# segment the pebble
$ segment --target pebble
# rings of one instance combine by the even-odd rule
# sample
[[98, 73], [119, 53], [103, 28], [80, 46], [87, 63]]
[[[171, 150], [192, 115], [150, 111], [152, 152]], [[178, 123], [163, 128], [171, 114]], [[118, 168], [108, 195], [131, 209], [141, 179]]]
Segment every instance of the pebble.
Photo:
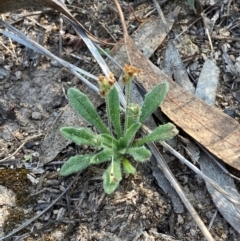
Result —
[[177, 217], [177, 220], [178, 224], [183, 224], [184, 222], [184, 221], [183, 217], [179, 214]]
[[235, 45], [236, 48], [240, 49], [240, 42], [236, 42]]
[[21, 71], [17, 71], [16, 70], [15, 75], [18, 81], [19, 80], [22, 78], [22, 72]]
[[238, 109], [236, 109], [235, 112], [237, 117], [240, 117], [240, 110]]
[[4, 68], [0, 68], [0, 80], [6, 78], [8, 78], [10, 74], [10, 72]]
[[197, 61], [195, 62], [189, 66], [190, 70], [192, 71], [196, 71], [198, 67], [199, 62]]
[[217, 51], [214, 53], [214, 57], [216, 61], [220, 58], [218, 57], [221, 56], [221, 52], [219, 51]]
[[39, 112], [32, 112], [32, 116], [31, 114], [32, 119], [37, 120], [41, 120], [42, 118], [42, 114]]
[[240, 102], [240, 90], [237, 90], [237, 91], [233, 93], [234, 98], [239, 102]]
[[8, 89], [10, 86], [10, 84], [9, 83], [5, 83], [4, 87], [6, 88], [4, 89]]
[[235, 62], [235, 56], [233, 55], [229, 55], [230, 59], [234, 62]]
[[54, 67], [60, 67], [61, 65], [59, 62], [53, 59], [51, 61], [51, 66]]
[[11, 70], [11, 66], [9, 65], [5, 65], [4, 68], [5, 70], [10, 71]]
[[201, 56], [204, 61], [206, 61], [208, 58], [206, 54], [202, 53], [201, 52]]
[[239, 74], [240, 72], [240, 62], [236, 61], [238, 62], [235, 62], [235, 67]]

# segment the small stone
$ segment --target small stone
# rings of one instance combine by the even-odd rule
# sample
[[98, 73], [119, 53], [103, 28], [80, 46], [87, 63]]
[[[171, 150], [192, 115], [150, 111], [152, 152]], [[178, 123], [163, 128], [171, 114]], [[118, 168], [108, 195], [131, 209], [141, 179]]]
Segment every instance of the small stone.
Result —
[[240, 62], [237, 61], [235, 64], [235, 67], [239, 74], [240, 72]]
[[192, 71], [196, 71], [198, 67], [199, 62], [197, 61], [195, 62], [189, 66], [190, 70]]
[[21, 71], [17, 71], [16, 70], [15, 75], [18, 81], [19, 80], [22, 78], [22, 72]]
[[206, 54], [202, 53], [201, 52], [201, 56], [204, 61], [206, 61], [208, 58]]
[[234, 98], [239, 102], [240, 102], [240, 90], [237, 90], [237, 91], [233, 93]]
[[40, 155], [39, 152], [33, 152], [32, 155], [34, 157], [39, 158]]
[[4, 68], [5, 70], [10, 71], [11, 70], [11, 66], [9, 65], [5, 65]]
[[236, 116], [239, 117], [240, 117], [240, 110], [238, 109], [236, 109], [235, 112]]
[[217, 51], [214, 53], [214, 57], [216, 61], [220, 58], [218, 57], [221, 56], [221, 52], [219, 51]]
[[240, 42], [236, 42], [235, 45], [236, 48], [240, 49]]
[[234, 55], [229, 55], [230, 58], [234, 63], [235, 61], [236, 60]]
[[18, 130], [17, 130], [14, 132], [14, 136], [19, 140], [23, 140], [24, 138], [23, 134]]
[[9, 83], [5, 83], [4, 87], [6, 88], [4, 89], [8, 89], [10, 86], [10, 84]]
[[6, 78], [8, 78], [10, 74], [10, 72], [4, 68], [0, 68], [0, 80]]
[[196, 230], [192, 228], [190, 230], [191, 235], [194, 236], [196, 235]]
[[62, 65], [60, 63], [55, 60], [52, 59], [51, 62], [51, 66], [54, 67], [60, 67]]
[[32, 116], [31, 114], [32, 119], [37, 120], [41, 120], [42, 118], [42, 116], [40, 112], [32, 112]]
[[177, 220], [178, 224], [183, 224], [184, 222], [184, 221], [183, 217], [179, 214], [177, 217]]

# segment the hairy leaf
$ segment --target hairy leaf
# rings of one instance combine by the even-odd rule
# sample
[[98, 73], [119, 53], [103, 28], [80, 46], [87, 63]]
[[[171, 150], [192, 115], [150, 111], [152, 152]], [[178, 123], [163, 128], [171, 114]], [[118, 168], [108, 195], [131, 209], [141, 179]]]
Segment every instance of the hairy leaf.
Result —
[[120, 138], [122, 135], [122, 131], [120, 117], [120, 104], [118, 92], [115, 86], [109, 92], [106, 98], [107, 112], [111, 122], [116, 132], [118, 138]]
[[76, 112], [86, 120], [97, 128], [104, 133], [110, 134], [110, 132], [102, 121], [95, 108], [91, 102], [85, 94], [78, 90], [74, 88], [69, 88], [67, 93], [69, 101]]
[[117, 148], [118, 142], [112, 135], [104, 134], [100, 134], [101, 137], [103, 142], [103, 145], [108, 147], [111, 148], [111, 147], [115, 149], [116, 146]]
[[142, 147], [134, 147], [127, 149], [127, 153], [131, 155], [134, 159], [135, 160], [141, 162], [143, 162], [147, 160], [151, 155], [151, 152], [144, 146], [140, 146]]
[[166, 123], [168, 124], [162, 125], [160, 126], [155, 129], [149, 134], [138, 141], [133, 145], [136, 146], [140, 146], [144, 144], [149, 142], [160, 141], [164, 141], [172, 138], [179, 133], [175, 126], [171, 123]]
[[62, 127], [61, 129], [60, 127], [60, 132], [63, 136], [79, 145], [86, 145], [97, 146], [101, 145], [101, 138], [99, 138], [99, 135], [98, 135], [93, 132], [88, 128], [84, 128], [66, 127]]
[[139, 122], [141, 113], [141, 106], [137, 104], [133, 103], [129, 103], [129, 106], [127, 107], [128, 109], [128, 127], [129, 127], [134, 123]]
[[111, 160], [113, 156], [113, 150], [111, 149], [104, 149], [93, 156], [90, 161], [91, 164], [98, 164]]
[[137, 132], [140, 128], [142, 124], [139, 122], [132, 124], [126, 131], [126, 132], [123, 139], [124, 147], [126, 147], [127, 148], [130, 144], [131, 146], [131, 144], [134, 139]]
[[86, 168], [90, 165], [90, 159], [91, 159], [93, 155], [92, 154], [88, 154], [86, 155], [78, 155], [71, 157], [65, 162], [61, 168], [60, 173], [60, 175], [65, 176], [81, 171]]
[[136, 174], [136, 170], [135, 167], [133, 167], [131, 163], [130, 163], [128, 159], [124, 158], [122, 161], [123, 167], [124, 172], [127, 174], [131, 174], [135, 175]]
[[157, 108], [163, 101], [167, 93], [169, 88], [169, 84], [166, 82], [162, 82], [164, 83], [160, 83], [154, 87], [151, 91], [146, 94], [145, 97], [143, 105], [141, 111], [140, 122], [143, 123]]
[[110, 194], [115, 191], [118, 186], [120, 181], [122, 180], [121, 167], [120, 160], [113, 160], [107, 170], [104, 172], [103, 177], [103, 185], [104, 191], [108, 194]]

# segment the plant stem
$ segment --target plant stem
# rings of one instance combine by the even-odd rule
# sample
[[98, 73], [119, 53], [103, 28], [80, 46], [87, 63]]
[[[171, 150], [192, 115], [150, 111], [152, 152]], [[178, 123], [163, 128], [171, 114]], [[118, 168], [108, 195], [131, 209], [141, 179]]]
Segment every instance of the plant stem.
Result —
[[129, 123], [128, 123], [129, 121], [129, 117], [128, 119], [129, 115], [129, 111], [130, 97], [130, 89], [131, 81], [129, 81], [126, 85], [126, 108], [125, 119], [124, 134], [125, 134], [128, 128]]
[[[109, 105], [110, 104], [106, 103], [107, 115], [109, 131], [110, 131], [111, 135], [113, 135], [112, 126], [111, 120], [110, 117], [110, 111], [108, 107]], [[105, 101], [108, 102], [109, 102], [109, 100], [108, 96], [106, 96]]]

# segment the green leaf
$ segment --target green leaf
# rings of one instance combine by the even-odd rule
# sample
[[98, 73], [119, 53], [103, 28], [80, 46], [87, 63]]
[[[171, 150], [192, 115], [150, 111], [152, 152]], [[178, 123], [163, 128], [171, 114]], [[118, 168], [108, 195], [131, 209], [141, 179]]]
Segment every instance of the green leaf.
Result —
[[[117, 149], [120, 150], [126, 149], [126, 142], [124, 138], [125, 137], [120, 137], [117, 144]], [[120, 153], [123, 154], [123, 152]]]
[[137, 132], [140, 128], [142, 124], [139, 122], [132, 124], [126, 131], [126, 132], [123, 139], [124, 147], [129, 147], [134, 139]]
[[100, 134], [101, 137], [103, 142], [103, 145], [108, 147], [110, 148], [114, 148], [114, 147], [116, 148], [118, 144], [118, 142], [112, 135], [104, 134]]
[[130, 103], [128, 107], [128, 127], [129, 127], [134, 123], [139, 122], [141, 113], [141, 106], [137, 104], [133, 103]]
[[97, 128], [104, 133], [109, 134], [110, 134], [110, 132], [102, 121], [96, 110], [91, 102], [85, 94], [74, 88], [69, 88], [67, 93], [69, 101], [76, 112], [86, 120]]
[[106, 98], [106, 102], [108, 117], [110, 120], [116, 132], [118, 138], [120, 138], [122, 136], [122, 132], [120, 116], [120, 104], [118, 92], [115, 86], [108, 92], [108, 94]]
[[134, 146], [140, 146], [144, 144], [149, 142], [160, 141], [164, 141], [172, 138], [179, 133], [175, 126], [171, 123], [166, 123], [168, 124], [162, 125], [153, 130], [152, 132], [135, 143], [134, 142]]
[[122, 159], [123, 169], [126, 174], [130, 174], [134, 175], [136, 174], [136, 170], [129, 161], [129, 160], [125, 158], [123, 160]]
[[148, 92], [145, 96], [145, 97], [141, 112], [140, 121], [142, 123], [152, 114], [163, 101], [167, 93], [169, 88], [169, 84], [166, 82], [156, 85], [150, 92]]
[[61, 168], [60, 173], [60, 175], [65, 176], [81, 171], [86, 168], [90, 165], [90, 159], [91, 159], [93, 155], [92, 154], [88, 154], [86, 155], [78, 155], [71, 157], [65, 162]]
[[100, 136], [91, 131], [89, 128], [83, 128], [67, 127], [63, 127], [61, 128], [60, 129], [60, 133], [66, 138], [74, 142], [79, 145], [86, 145], [97, 146], [97, 147], [101, 146], [101, 138], [99, 138]]
[[107, 170], [104, 172], [103, 177], [103, 185], [104, 191], [108, 194], [110, 194], [115, 191], [119, 184], [119, 183], [122, 179], [121, 168], [120, 164], [120, 160], [113, 160]]
[[98, 164], [111, 160], [113, 155], [113, 150], [111, 149], [104, 149], [93, 156], [90, 161], [90, 164]]
[[194, 9], [195, 7], [195, 0], [187, 0], [188, 3], [191, 8]]
[[151, 152], [144, 146], [140, 146], [142, 147], [134, 147], [127, 149], [127, 153], [131, 155], [134, 159], [136, 161], [143, 162], [148, 159], [151, 155]]

